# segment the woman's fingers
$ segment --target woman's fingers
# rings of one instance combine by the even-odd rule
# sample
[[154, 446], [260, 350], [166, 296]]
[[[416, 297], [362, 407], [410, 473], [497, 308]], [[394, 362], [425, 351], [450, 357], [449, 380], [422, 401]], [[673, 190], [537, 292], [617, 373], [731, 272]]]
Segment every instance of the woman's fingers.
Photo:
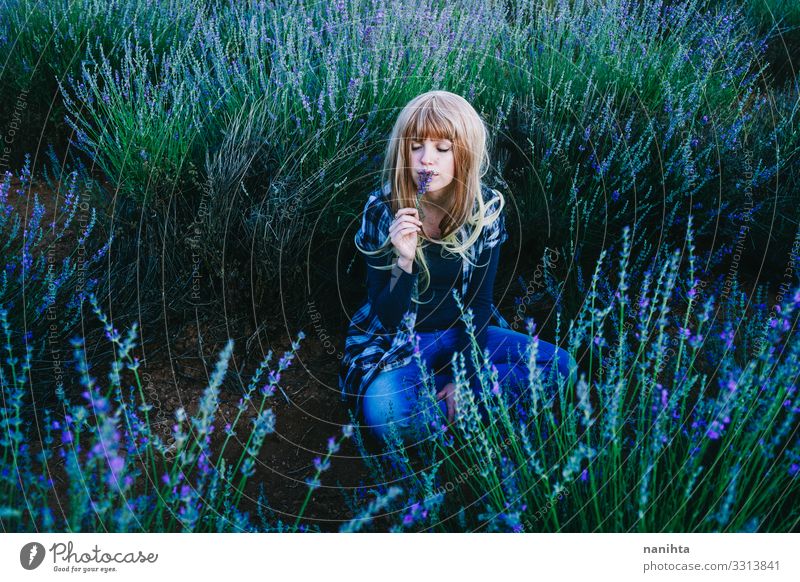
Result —
[[399, 230], [408, 227], [413, 227], [419, 229], [422, 227], [414, 223], [406, 222], [401, 223], [396, 223], [390, 226], [389, 234], [392, 235]]
[[403, 236], [408, 234], [415, 233], [419, 232], [421, 230], [418, 226], [411, 225], [395, 231], [395, 235]]
[[406, 207], [398, 210], [395, 216], [396, 218], [405, 215], [409, 215], [414, 217], [418, 219], [419, 218], [417, 209], [413, 207]]
[[399, 240], [405, 240], [412, 237], [415, 238], [419, 233], [421, 229], [418, 227], [412, 225], [401, 229], [395, 230], [391, 235], [391, 239], [393, 242]]
[[421, 226], [413, 223], [404, 222], [390, 226], [389, 233], [391, 237], [395, 233], [405, 229], [409, 229], [416, 230], [417, 232], [421, 230]]
[[411, 216], [405, 215], [400, 217], [394, 221], [390, 225], [390, 233], [393, 228], [397, 228], [400, 226], [408, 224], [413, 224], [422, 227], [422, 222]]
[[419, 221], [419, 214], [417, 209], [412, 207], [402, 208], [395, 214], [394, 220], [397, 221], [403, 219], [407, 219], [415, 221]]

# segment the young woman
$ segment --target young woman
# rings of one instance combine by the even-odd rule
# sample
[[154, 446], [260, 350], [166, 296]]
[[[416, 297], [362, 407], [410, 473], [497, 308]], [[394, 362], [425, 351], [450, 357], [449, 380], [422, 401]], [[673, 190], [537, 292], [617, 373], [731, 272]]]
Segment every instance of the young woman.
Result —
[[[378, 437], [383, 437], [392, 423], [406, 442], [420, 437], [420, 414], [414, 412], [423, 383], [414, 357], [414, 334], [419, 338], [418, 349], [429, 370], [435, 372], [436, 397], [442, 412], [451, 422], [456, 414], [451, 360], [454, 352], [464, 352], [468, 376], [474, 391], [478, 386], [472, 365], [472, 349], [453, 290], [463, 299], [464, 309], [472, 308], [477, 343], [482, 352], [487, 350], [498, 371], [500, 384], [509, 379], [527, 384], [528, 372], [526, 353], [529, 336], [510, 330], [492, 303], [500, 246], [507, 238], [503, 212], [504, 196], [480, 183], [488, 167], [486, 127], [473, 107], [464, 98], [446, 91], [430, 91], [411, 100], [400, 113], [389, 139], [383, 168], [382, 187], [369, 196], [355, 243], [366, 258], [368, 299], [351, 319], [339, 380], [343, 398], [353, 397], [362, 422]], [[575, 363], [565, 350], [539, 340], [537, 364], [546, 370], [554, 364], [563, 376], [575, 380]], [[493, 317], [500, 326], [488, 324]]]

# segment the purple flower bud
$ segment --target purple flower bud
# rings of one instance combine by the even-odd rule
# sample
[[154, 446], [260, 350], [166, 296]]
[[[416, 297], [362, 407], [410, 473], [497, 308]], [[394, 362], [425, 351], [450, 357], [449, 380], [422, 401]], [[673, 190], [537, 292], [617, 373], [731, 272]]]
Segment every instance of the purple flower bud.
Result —
[[124, 467], [124, 459], [118, 456], [113, 456], [109, 461], [109, 466], [112, 472], [116, 476], [121, 472]]
[[329, 437], [327, 444], [328, 451], [330, 454], [334, 454], [339, 450], [339, 446], [336, 441], [334, 437]]
[[320, 457], [316, 457], [313, 461], [314, 466], [317, 472], [322, 472], [330, 468], [330, 460], [324, 460]]

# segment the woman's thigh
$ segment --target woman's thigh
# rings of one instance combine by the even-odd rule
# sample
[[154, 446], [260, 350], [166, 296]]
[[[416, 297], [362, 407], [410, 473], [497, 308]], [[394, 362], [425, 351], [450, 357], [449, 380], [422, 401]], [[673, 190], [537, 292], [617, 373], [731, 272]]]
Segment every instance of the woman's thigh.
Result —
[[[394, 370], [380, 372], [370, 384], [362, 397], [362, 410], [366, 427], [379, 437], [385, 436], [391, 425], [395, 426], [403, 439], [410, 439], [416, 425], [422, 422], [422, 411], [417, 409], [419, 392], [423, 385], [417, 364], [414, 362]], [[439, 375], [434, 378], [437, 392], [443, 388], [447, 379]], [[446, 403], [442, 400], [439, 404], [440, 410], [446, 415]]]
[[[500, 378], [501, 383], [512, 373], [517, 380], [527, 381], [528, 369], [528, 345], [533, 340], [530, 336], [516, 331], [495, 326], [489, 326], [487, 330], [487, 347], [492, 363], [498, 366], [498, 371], [503, 373]], [[539, 338], [535, 365], [548, 376], [553, 367], [566, 379], [576, 380], [576, 362], [567, 351]]]

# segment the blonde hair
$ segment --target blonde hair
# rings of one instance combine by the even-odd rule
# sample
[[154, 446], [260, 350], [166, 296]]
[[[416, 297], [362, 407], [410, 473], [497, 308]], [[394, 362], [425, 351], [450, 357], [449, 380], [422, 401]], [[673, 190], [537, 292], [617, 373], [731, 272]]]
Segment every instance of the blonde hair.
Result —
[[[389, 137], [381, 178], [384, 193], [390, 194], [390, 204], [393, 215], [401, 208], [417, 207], [417, 187], [412, 178], [411, 157], [411, 141], [447, 139], [453, 143], [454, 175], [450, 187], [450, 194], [443, 204], [445, 213], [440, 223], [441, 240], [428, 239], [424, 234], [418, 235], [426, 242], [416, 247], [416, 258], [424, 283], [419, 295], [429, 287], [430, 275], [423, 251], [424, 244], [439, 244], [444, 249], [472, 263], [467, 252], [480, 236], [483, 229], [499, 217], [505, 203], [503, 195], [495, 191], [496, 197], [485, 204], [481, 191], [481, 178], [486, 174], [489, 164], [486, 127], [477, 112], [463, 97], [447, 91], [433, 90], [415, 97], [401, 110]], [[375, 251], [359, 250], [367, 255], [389, 254], [392, 248], [390, 236]], [[487, 216], [485, 207], [499, 200], [498, 208]], [[465, 235], [462, 228], [466, 224], [474, 227]], [[391, 264], [381, 268], [391, 269]]]

